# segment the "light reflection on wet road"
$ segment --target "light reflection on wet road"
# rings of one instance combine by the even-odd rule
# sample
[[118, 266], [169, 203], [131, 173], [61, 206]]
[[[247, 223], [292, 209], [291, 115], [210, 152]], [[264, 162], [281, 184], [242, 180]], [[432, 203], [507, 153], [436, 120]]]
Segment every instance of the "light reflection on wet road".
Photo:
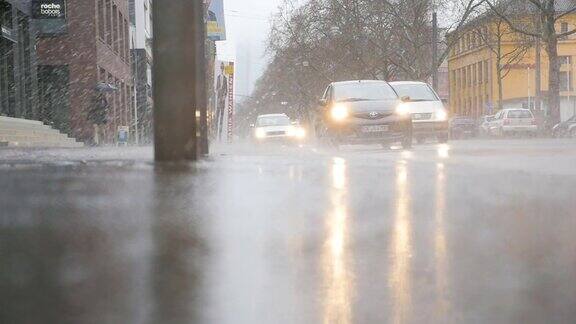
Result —
[[334, 158], [332, 164], [332, 182], [330, 208], [326, 218], [326, 240], [324, 244], [321, 258], [323, 283], [325, 294], [322, 299], [323, 305], [323, 323], [340, 323], [345, 324], [352, 323], [352, 293], [354, 289], [354, 274], [349, 245], [350, 243], [349, 222], [347, 200], [347, 168], [346, 161], [341, 158]]
[[211, 161], [185, 167], [153, 167], [146, 163], [108, 160], [81, 161], [72, 156], [68, 161], [45, 161], [30, 163], [24, 154], [0, 157], [0, 323], [573, 323], [576, 318], [576, 239], [576, 172], [574, 168], [576, 144], [572, 142], [551, 143], [498, 141], [489, 143], [471, 141], [445, 145], [419, 146], [412, 151], [347, 148], [337, 153], [297, 149], [254, 152], [239, 149], [217, 153]]
[[409, 321], [412, 307], [411, 292], [412, 288], [411, 275], [411, 259], [413, 255], [412, 230], [412, 216], [410, 207], [411, 203], [409, 188], [408, 168], [405, 160], [399, 160], [396, 166], [395, 185], [396, 185], [395, 196], [396, 210], [394, 216], [390, 247], [390, 258], [391, 272], [389, 278], [391, 290], [391, 298], [393, 302], [392, 312], [392, 323], [405, 323]]

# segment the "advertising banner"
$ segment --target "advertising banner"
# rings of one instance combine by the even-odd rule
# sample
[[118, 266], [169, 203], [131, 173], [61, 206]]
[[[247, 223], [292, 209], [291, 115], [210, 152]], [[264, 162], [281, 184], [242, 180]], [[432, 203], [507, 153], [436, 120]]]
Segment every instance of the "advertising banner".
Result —
[[228, 106], [227, 127], [227, 142], [231, 144], [233, 140], [234, 118], [234, 64], [232, 61], [228, 66], [225, 72], [228, 76]]
[[234, 71], [234, 63], [232, 62], [216, 61], [215, 67], [214, 104], [211, 114], [211, 124], [212, 132], [217, 140], [230, 142], [232, 141], [234, 122]]
[[32, 17], [35, 22], [37, 28], [40, 35], [54, 35], [63, 34], [67, 32], [66, 14], [67, 10], [66, 5], [66, 0], [33, 0], [31, 5]]
[[66, 19], [66, 4], [65, 0], [34, 0], [32, 3], [32, 19]]
[[205, 3], [208, 9], [207, 18], [207, 28], [208, 38], [213, 41], [222, 41], [226, 40], [226, 31], [225, 22], [224, 7], [223, 0], [205, 0]]

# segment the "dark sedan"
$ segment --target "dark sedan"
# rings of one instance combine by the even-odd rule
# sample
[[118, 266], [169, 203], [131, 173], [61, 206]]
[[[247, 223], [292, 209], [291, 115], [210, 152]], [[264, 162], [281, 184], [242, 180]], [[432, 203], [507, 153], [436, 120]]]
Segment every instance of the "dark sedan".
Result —
[[465, 138], [476, 137], [478, 129], [477, 128], [477, 121], [471, 117], [461, 116], [456, 116], [450, 120], [449, 126], [450, 134], [450, 139], [461, 139]]
[[315, 122], [315, 129], [318, 139], [336, 146], [344, 144], [361, 144], [378, 143], [386, 146], [393, 142], [400, 142], [404, 148], [410, 148], [412, 144], [412, 121], [409, 109], [402, 101], [388, 83], [384, 81], [347, 81], [331, 83], [326, 90]]
[[576, 115], [575, 115], [569, 119], [554, 126], [552, 131], [554, 137], [571, 137], [576, 138]]

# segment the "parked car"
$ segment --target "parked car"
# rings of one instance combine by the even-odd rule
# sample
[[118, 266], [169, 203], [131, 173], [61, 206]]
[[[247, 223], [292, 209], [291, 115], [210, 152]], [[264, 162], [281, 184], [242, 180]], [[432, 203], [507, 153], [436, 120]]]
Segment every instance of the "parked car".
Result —
[[493, 114], [488, 116], [483, 116], [479, 119], [478, 126], [478, 135], [482, 137], [486, 137], [490, 135], [490, 130], [492, 122], [494, 122], [495, 118]]
[[390, 84], [409, 108], [412, 118], [414, 130], [414, 136], [418, 143], [422, 143], [428, 138], [433, 138], [442, 143], [446, 143], [449, 137], [448, 122], [448, 113], [439, 97], [431, 87], [427, 84], [422, 82], [403, 81], [397, 82], [390, 82]]
[[304, 128], [300, 127], [297, 123], [292, 121], [286, 114], [267, 114], [258, 116], [256, 122], [253, 126], [254, 130], [253, 134], [254, 138], [257, 143], [270, 142], [278, 142], [289, 143], [300, 142], [304, 140], [306, 136], [306, 132]]
[[554, 137], [569, 137], [576, 138], [576, 115], [574, 115], [574, 116], [567, 120], [563, 122], [559, 123], [553, 127], [552, 132]]
[[385, 81], [376, 81], [362, 80], [355, 81], [334, 82], [328, 86], [320, 102], [320, 106], [317, 112], [314, 124], [315, 133], [319, 141], [336, 146], [344, 144], [358, 144], [377, 143], [388, 146], [391, 142], [400, 142], [404, 148], [410, 148], [413, 140], [412, 125], [412, 120], [408, 106], [402, 102], [392, 87]]
[[464, 116], [456, 116], [451, 119], [449, 123], [449, 131], [451, 139], [460, 139], [473, 137], [477, 136], [477, 124], [476, 120], [470, 117]]
[[503, 109], [495, 115], [495, 118], [490, 127], [490, 131], [491, 135], [502, 137], [509, 135], [527, 135], [536, 136], [538, 132], [538, 126], [535, 117], [529, 109]]

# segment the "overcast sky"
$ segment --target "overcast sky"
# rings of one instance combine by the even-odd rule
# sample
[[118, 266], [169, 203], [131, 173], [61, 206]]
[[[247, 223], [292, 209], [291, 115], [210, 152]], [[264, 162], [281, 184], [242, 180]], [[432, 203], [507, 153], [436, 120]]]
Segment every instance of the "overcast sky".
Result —
[[219, 58], [226, 60], [235, 60], [237, 65], [237, 75], [236, 92], [239, 96], [248, 95], [254, 83], [261, 74], [266, 65], [266, 59], [264, 58], [265, 44], [270, 28], [270, 18], [277, 10], [283, 0], [224, 0], [228, 41], [218, 44]]

